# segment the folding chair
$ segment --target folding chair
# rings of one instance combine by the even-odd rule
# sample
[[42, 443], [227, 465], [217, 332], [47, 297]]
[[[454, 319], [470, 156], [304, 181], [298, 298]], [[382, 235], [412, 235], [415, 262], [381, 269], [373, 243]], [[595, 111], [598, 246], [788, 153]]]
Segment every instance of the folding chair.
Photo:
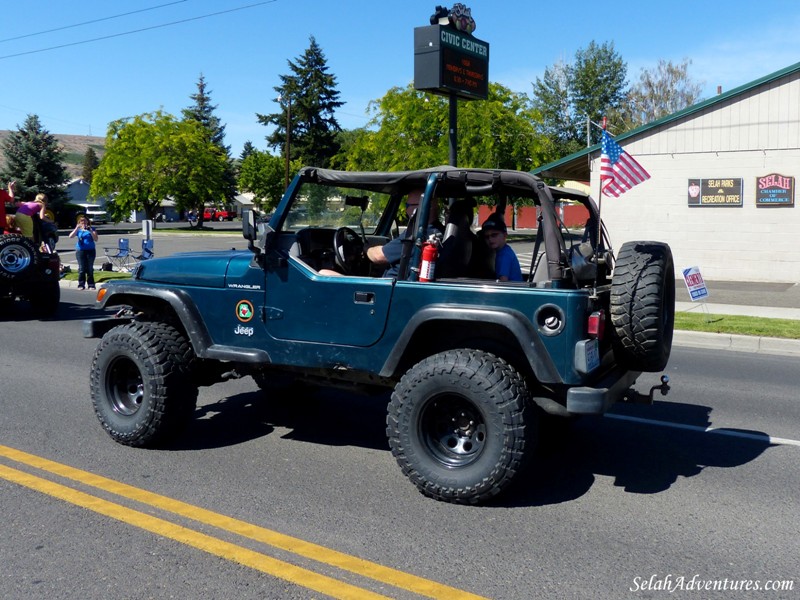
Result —
[[136, 262], [147, 260], [154, 257], [153, 245], [154, 239], [143, 239], [142, 242], [142, 251], [140, 255], [135, 257]]
[[124, 270], [130, 272], [136, 264], [136, 260], [130, 252], [129, 239], [125, 238], [119, 238], [117, 247], [109, 248], [104, 248], [106, 260], [114, 267], [120, 270]]

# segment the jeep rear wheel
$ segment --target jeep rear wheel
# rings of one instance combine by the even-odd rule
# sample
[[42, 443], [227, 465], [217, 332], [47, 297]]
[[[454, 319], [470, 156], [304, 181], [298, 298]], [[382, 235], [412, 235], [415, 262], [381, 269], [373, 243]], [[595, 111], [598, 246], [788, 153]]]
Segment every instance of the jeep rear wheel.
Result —
[[94, 355], [90, 381], [91, 395], [96, 415], [109, 435], [119, 443], [134, 446], [152, 446], [168, 441], [180, 432], [192, 417], [196, 404], [198, 389], [191, 381], [189, 364], [193, 356], [191, 348], [183, 335], [170, 325], [152, 322], [135, 322], [113, 328], [104, 335]]
[[18, 234], [0, 235], [0, 278], [8, 280], [18, 280], [23, 278], [39, 263], [39, 256], [34, 244], [30, 239]]
[[387, 435], [392, 452], [404, 473], [423, 494], [439, 500], [464, 504], [477, 504], [496, 495], [508, 487], [533, 449], [536, 429], [535, 412], [531, 409], [526, 384], [517, 371], [502, 359], [483, 351], [460, 349], [431, 356], [414, 366], [404, 375], [392, 394], [387, 417]]
[[670, 355], [673, 336], [675, 303], [675, 286], [673, 256], [667, 244], [655, 242], [626, 242], [619, 251], [613, 272], [610, 305], [611, 319], [614, 329], [614, 346], [617, 359], [627, 367], [633, 370], [649, 372], [662, 370], [666, 365]]

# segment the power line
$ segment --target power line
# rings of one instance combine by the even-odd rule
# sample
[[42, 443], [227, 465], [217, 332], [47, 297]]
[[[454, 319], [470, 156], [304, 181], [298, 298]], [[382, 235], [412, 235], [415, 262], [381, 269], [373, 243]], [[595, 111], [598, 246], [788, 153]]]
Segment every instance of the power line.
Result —
[[27, 51], [8, 55], [0, 56], [0, 60], [58, 49], [99, 41], [115, 38], [174, 25], [198, 20], [251, 8], [276, 2], [278, 0], [267, 0], [265, 1], [256, 3], [194, 17], [147, 27], [120, 33], [108, 35], [81, 41], [68, 43], [35, 50]]
[[188, 0], [178, 0], [173, 2], [152, 7], [128, 12], [83, 22], [33, 33], [26, 34], [10, 38], [0, 39], [0, 43], [18, 40], [63, 30], [81, 26], [128, 16], [134, 14], [153, 10], [185, 2]]

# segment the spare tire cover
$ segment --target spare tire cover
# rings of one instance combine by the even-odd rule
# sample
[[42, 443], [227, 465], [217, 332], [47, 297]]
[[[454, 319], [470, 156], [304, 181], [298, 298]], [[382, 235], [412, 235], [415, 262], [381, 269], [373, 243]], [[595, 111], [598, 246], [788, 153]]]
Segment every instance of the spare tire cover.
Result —
[[39, 255], [32, 240], [18, 234], [0, 235], [0, 278], [8, 280], [17, 280], [26, 277], [39, 261]]

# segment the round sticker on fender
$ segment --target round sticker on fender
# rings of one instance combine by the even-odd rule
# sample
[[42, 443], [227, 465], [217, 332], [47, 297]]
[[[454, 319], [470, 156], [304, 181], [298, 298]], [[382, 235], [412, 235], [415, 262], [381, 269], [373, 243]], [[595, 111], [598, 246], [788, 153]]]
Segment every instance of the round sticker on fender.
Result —
[[242, 300], [237, 303], [236, 308], [236, 315], [239, 320], [243, 322], [247, 322], [251, 320], [254, 314], [254, 309], [252, 303], [246, 300]]

